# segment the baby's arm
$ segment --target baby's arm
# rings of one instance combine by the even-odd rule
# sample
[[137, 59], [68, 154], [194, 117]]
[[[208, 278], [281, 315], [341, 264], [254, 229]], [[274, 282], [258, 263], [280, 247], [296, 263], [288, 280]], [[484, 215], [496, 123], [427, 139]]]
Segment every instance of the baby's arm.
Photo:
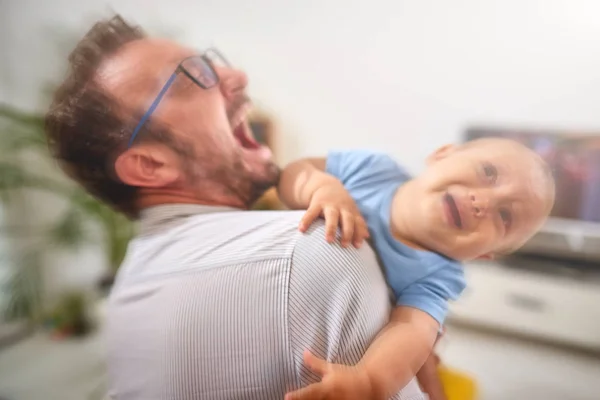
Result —
[[[388, 270], [388, 282], [394, 291], [398, 301], [389, 323], [367, 351], [357, 367], [363, 366], [373, 387], [372, 391], [376, 394], [376, 398], [385, 398], [405, 386], [417, 373], [431, 354], [439, 333], [439, 329], [447, 313], [449, 300], [456, 300], [465, 288], [464, 272], [458, 263], [451, 261], [444, 261], [438, 268], [422, 278], [400, 289], [399, 282], [394, 279], [397, 273], [402, 273], [402, 269]], [[385, 356], [388, 351], [393, 354]]]
[[433, 351], [417, 374], [417, 378], [418, 382], [421, 387], [423, 392], [429, 396], [429, 400], [448, 400], [443, 384], [438, 371], [438, 367], [440, 362], [439, 357]]
[[411, 307], [399, 306], [394, 309], [389, 323], [380, 333], [357, 366], [368, 376], [371, 387], [371, 391], [376, 399], [387, 399], [391, 397], [409, 383], [416, 375], [431, 353], [439, 331], [439, 325], [435, 319], [425, 312]]
[[277, 190], [281, 201], [290, 209], [305, 209], [309, 207], [313, 194], [321, 187], [328, 184], [341, 184], [337, 179], [325, 172], [325, 168], [326, 160], [322, 158], [307, 158], [290, 163], [283, 169]]
[[[375, 339], [357, 365], [349, 366], [328, 363], [311, 355], [304, 357], [308, 367], [321, 377], [321, 381], [292, 393], [286, 400], [312, 399], [316, 396], [350, 399], [387, 399], [406, 385], [417, 373], [432, 351], [440, 326], [447, 312], [448, 301], [456, 299], [465, 287], [463, 270], [458, 263], [448, 262], [432, 273], [395, 292], [398, 302], [389, 322]], [[334, 397], [339, 391], [344, 391], [344, 396]]]
[[314, 158], [300, 160], [290, 164], [283, 170], [278, 188], [278, 193], [281, 201], [290, 209], [308, 209], [300, 222], [300, 231], [306, 231], [312, 222], [319, 216], [323, 216], [326, 221], [326, 241], [334, 242], [337, 228], [341, 226], [341, 246], [346, 246], [352, 241], [355, 246], [359, 247], [365, 237], [369, 236], [367, 226], [354, 201], [340, 180], [325, 172], [326, 160]]
[[438, 323], [426, 313], [412, 307], [397, 307], [393, 312], [389, 323], [385, 326], [371, 345], [357, 366], [349, 366], [329, 363], [307, 352], [304, 357], [305, 365], [321, 378], [320, 382], [308, 386], [287, 394], [284, 400], [309, 400], [317, 398], [328, 399], [362, 400], [369, 399], [386, 400], [397, 393], [413, 379], [431, 352], [438, 332]]

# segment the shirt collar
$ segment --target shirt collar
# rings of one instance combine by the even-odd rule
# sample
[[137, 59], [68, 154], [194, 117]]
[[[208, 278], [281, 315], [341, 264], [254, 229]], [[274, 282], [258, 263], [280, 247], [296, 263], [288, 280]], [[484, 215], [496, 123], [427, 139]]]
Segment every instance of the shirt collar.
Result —
[[146, 208], [140, 212], [139, 225], [139, 230], [141, 235], [145, 235], [152, 234], [166, 230], [180, 223], [188, 217], [195, 215], [223, 212], [241, 211], [240, 209], [224, 206], [213, 206], [193, 204], [163, 204]]

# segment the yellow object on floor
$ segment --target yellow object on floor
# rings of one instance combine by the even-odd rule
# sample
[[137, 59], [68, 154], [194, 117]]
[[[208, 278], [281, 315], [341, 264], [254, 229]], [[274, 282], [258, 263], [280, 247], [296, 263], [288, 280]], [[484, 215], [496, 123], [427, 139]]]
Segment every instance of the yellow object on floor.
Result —
[[448, 400], [476, 400], [477, 396], [477, 386], [473, 378], [464, 373], [443, 365], [438, 365], [438, 372], [444, 388]]

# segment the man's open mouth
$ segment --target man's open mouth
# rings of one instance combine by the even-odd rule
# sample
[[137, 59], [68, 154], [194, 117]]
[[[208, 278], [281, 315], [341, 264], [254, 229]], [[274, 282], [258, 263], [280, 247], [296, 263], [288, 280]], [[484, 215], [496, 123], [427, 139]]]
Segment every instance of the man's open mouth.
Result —
[[260, 148], [260, 144], [255, 140], [253, 134], [249, 125], [247, 121], [244, 121], [237, 126], [233, 130], [234, 136], [238, 142], [243, 148], [252, 150]]
[[453, 221], [456, 226], [460, 229], [462, 229], [462, 221], [460, 215], [460, 213], [458, 209], [455, 201], [452, 195], [448, 193], [447, 192], [444, 196], [444, 202], [445, 202], [447, 206]]
[[240, 146], [245, 149], [252, 150], [260, 149], [261, 145], [256, 140], [250, 127], [248, 120], [248, 115], [250, 108], [248, 104], [244, 104], [238, 108], [233, 116], [230, 120], [231, 128], [234, 136]]

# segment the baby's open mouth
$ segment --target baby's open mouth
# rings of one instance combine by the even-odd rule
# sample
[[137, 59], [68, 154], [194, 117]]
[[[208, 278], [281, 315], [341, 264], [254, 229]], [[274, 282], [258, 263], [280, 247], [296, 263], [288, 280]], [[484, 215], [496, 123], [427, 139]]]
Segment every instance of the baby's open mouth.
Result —
[[459, 229], [462, 229], [462, 221], [460, 215], [460, 213], [456, 205], [456, 203], [453, 197], [453, 196], [448, 193], [447, 192], [444, 196], [444, 201], [446, 202], [454, 223]]

